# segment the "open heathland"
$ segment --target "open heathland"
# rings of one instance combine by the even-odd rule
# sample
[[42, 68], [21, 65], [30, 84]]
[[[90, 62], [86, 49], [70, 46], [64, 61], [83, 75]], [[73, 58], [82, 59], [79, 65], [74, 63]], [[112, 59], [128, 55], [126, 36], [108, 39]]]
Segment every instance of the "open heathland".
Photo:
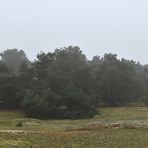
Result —
[[148, 108], [142, 107], [120, 107], [114, 108], [108, 107], [110, 108], [102, 108], [98, 109], [98, 115], [91, 119], [71, 120], [41, 120], [30, 118], [25, 118], [25, 115], [19, 111], [8, 111], [6, 110], [0, 111], [0, 147], [13, 148], [22, 147], [47, 148], [99, 148], [108, 148], [112, 147], [117, 148], [144, 148], [148, 147]]

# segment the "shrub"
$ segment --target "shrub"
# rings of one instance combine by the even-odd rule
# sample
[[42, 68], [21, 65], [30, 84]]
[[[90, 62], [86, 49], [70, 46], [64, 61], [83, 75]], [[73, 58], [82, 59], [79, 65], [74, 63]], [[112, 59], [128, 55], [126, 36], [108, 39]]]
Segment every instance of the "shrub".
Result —
[[23, 123], [22, 122], [18, 122], [17, 124], [16, 122], [16, 127], [23, 127]]

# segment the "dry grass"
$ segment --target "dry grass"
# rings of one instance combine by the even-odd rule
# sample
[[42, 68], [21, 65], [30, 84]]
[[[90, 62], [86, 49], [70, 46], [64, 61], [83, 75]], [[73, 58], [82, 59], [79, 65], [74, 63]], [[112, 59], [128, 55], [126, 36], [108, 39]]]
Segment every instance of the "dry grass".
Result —
[[[43, 120], [45, 121], [35, 119], [31, 119], [25, 118], [23, 114], [19, 112], [15, 111], [0, 111], [0, 147], [24, 148], [28, 147], [37, 148], [44, 148], [48, 147], [53, 148], [99, 148], [111, 148], [109, 147], [118, 148], [147, 148], [148, 146], [148, 140], [147, 142], [148, 136], [148, 109], [144, 107], [122, 107], [118, 108], [103, 108], [99, 109], [100, 115], [97, 115], [94, 119], [76, 120]], [[23, 123], [23, 127], [16, 127], [16, 123], [21, 122]]]

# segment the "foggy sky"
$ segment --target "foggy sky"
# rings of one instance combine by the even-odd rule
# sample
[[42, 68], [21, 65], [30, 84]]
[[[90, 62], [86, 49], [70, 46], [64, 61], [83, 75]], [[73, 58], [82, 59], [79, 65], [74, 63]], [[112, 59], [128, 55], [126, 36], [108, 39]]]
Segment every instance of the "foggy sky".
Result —
[[107, 52], [117, 53], [121, 57], [132, 59], [139, 61], [143, 64], [148, 63], [148, 0], [0, 0], [0, 51], [10, 48], [14, 48], [23, 49], [27, 55], [30, 59], [34, 59], [36, 55], [39, 51], [51, 51], [56, 48], [71, 45], [80, 47], [89, 59], [94, 55], [102, 55]]

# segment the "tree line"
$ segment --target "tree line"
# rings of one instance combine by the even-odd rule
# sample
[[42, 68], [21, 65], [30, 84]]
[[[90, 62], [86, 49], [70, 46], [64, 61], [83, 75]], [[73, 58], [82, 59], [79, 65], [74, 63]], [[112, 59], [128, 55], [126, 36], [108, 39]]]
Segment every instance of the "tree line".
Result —
[[24, 51], [16, 49], [9, 49], [0, 53], [1, 60], [0, 61], [0, 108], [5, 109], [22, 109], [28, 117], [33, 117], [46, 119], [47, 118], [86, 118], [93, 117], [97, 113], [96, 108], [100, 106], [126, 106], [131, 103], [135, 103], [140, 102], [148, 105], [148, 65], [142, 65], [139, 63], [132, 60], [123, 59], [119, 59], [116, 54], [108, 53], [102, 57], [98, 56], [94, 56], [92, 60], [88, 60], [79, 47], [75, 46], [69, 46], [62, 48], [56, 49], [52, 52], [45, 53], [41, 52], [37, 55], [37, 59], [33, 62], [29, 61]]

